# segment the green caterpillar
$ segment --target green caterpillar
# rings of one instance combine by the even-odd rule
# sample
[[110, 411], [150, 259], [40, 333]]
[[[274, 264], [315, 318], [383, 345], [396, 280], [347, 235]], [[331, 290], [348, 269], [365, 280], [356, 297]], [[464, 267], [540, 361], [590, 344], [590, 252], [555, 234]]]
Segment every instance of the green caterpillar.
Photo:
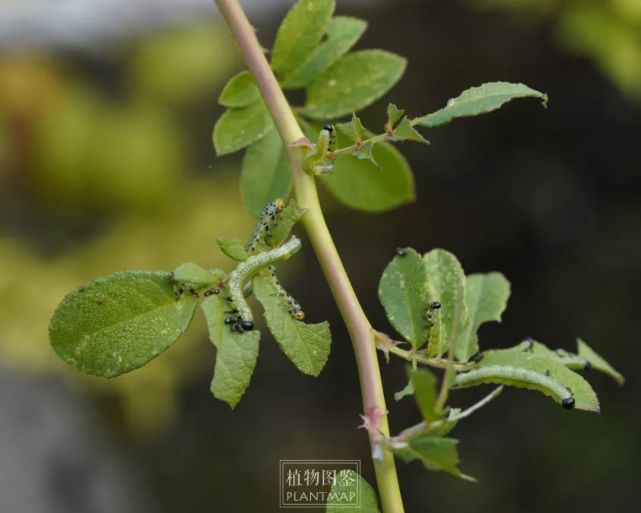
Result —
[[314, 175], [327, 175], [333, 172], [335, 158], [332, 154], [335, 146], [335, 132], [333, 126], [327, 125], [319, 132], [318, 142], [305, 158], [304, 167], [306, 171]]
[[488, 383], [505, 384], [518, 386], [517, 383], [526, 383], [532, 387], [542, 392], [552, 396], [561, 403], [565, 409], [572, 409], [575, 403], [575, 400], [571, 391], [567, 388], [559, 383], [548, 375], [526, 369], [509, 366], [499, 365], [490, 365], [459, 374], [455, 377], [454, 387], [463, 388], [484, 383]]
[[297, 236], [292, 236], [289, 241], [279, 247], [253, 255], [246, 260], [238, 264], [235, 270], [230, 273], [227, 283], [228, 295], [224, 297], [231, 307], [227, 313], [231, 315], [225, 319], [225, 323], [230, 325], [232, 330], [237, 332], [250, 331], [254, 328], [252, 311], [246, 301], [243, 291], [248, 280], [263, 269], [277, 262], [288, 259], [300, 249], [301, 243]]
[[305, 318], [305, 314], [299, 302], [285, 290], [282, 286], [275, 273], [275, 266], [269, 266], [270, 274], [270, 279], [274, 287], [277, 291], [276, 295], [282, 300], [282, 304], [285, 305], [291, 317], [301, 321]]
[[429, 345], [430, 352], [433, 354], [442, 354], [443, 350], [443, 333], [441, 321], [441, 303], [437, 301], [431, 302], [431, 304], [425, 316], [427, 321], [428, 335], [427, 341]]
[[259, 251], [267, 247], [267, 240], [279, 213], [283, 211], [284, 207], [284, 203], [282, 199], [276, 199], [265, 206], [256, 224], [251, 236], [245, 246], [245, 251], [250, 255], [254, 255]]

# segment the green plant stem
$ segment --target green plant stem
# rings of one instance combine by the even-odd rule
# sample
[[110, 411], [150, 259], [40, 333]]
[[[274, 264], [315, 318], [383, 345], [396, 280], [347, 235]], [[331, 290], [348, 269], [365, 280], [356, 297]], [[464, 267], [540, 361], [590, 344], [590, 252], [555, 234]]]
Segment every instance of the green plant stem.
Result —
[[[450, 363], [448, 359], [440, 358], [431, 358], [415, 352], [416, 351], [402, 349], [399, 344], [404, 343], [395, 341], [383, 332], [375, 331], [374, 334], [378, 349], [385, 353], [391, 353], [411, 363], [418, 363], [437, 368], [446, 369]], [[451, 363], [456, 370], [467, 370], [471, 365], [464, 363]]]
[[[331, 152], [331, 156], [335, 158], [339, 156], [354, 153], [352, 152], [357, 151], [363, 146], [367, 144], [374, 144], [382, 141], [389, 140], [393, 137], [393, 130], [389, 130], [358, 142], [349, 146], [337, 149]], [[424, 118], [420, 117], [409, 120], [411, 126], [414, 127]]]
[[[373, 451], [378, 445], [381, 437], [389, 437], [389, 429], [382, 383], [372, 328], [360, 305], [337, 251], [321, 210], [314, 178], [303, 171], [303, 148], [291, 145], [305, 137], [276, 79], [257, 39], [254, 30], [237, 0], [216, 0], [217, 6], [224, 17], [240, 49], [246, 64], [253, 76], [281, 136], [288, 149], [289, 160], [293, 171], [296, 197], [302, 208], [307, 209], [302, 221], [347, 328], [354, 348], [360, 381], [363, 404], [366, 418], [380, 416], [380, 424], [376, 425], [378, 432], [368, 430]], [[383, 513], [404, 513], [393, 454], [384, 448], [381, 459], [373, 460]]]

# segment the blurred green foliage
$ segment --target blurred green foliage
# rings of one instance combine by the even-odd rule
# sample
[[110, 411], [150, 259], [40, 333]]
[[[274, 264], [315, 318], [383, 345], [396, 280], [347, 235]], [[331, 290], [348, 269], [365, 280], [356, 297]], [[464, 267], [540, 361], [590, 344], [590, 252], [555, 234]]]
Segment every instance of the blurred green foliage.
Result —
[[135, 431], [163, 430], [174, 417], [176, 390], [192, 376], [212, 371], [214, 363], [202, 358], [207, 348], [202, 319], [178, 345], [143, 370], [112, 382], [84, 377], [58, 360], [49, 346], [47, 335], [48, 318], [65, 293], [91, 278], [124, 269], [173, 269], [180, 261], [193, 260], [207, 266], [226, 266], [225, 259], [216, 246], [215, 237], [247, 232], [251, 219], [243, 213], [237, 191], [237, 176], [222, 169], [208, 167], [193, 150], [194, 126], [188, 120], [189, 109], [215, 95], [239, 61], [224, 43], [226, 35], [218, 26], [194, 25], [150, 33], [126, 52], [126, 61], [86, 76], [61, 56], [24, 52], [0, 58], [0, 265], [6, 272], [0, 273], [0, 362], [31, 372], [55, 372], [89, 383], [105, 394], [118, 393], [124, 416]]
[[611, 80], [627, 95], [637, 101], [641, 100], [641, 1], [635, 0], [472, 0], [474, 5], [487, 9], [508, 9], [524, 15], [528, 20], [550, 23], [554, 28], [558, 42], [565, 51], [592, 59], [601, 72]]

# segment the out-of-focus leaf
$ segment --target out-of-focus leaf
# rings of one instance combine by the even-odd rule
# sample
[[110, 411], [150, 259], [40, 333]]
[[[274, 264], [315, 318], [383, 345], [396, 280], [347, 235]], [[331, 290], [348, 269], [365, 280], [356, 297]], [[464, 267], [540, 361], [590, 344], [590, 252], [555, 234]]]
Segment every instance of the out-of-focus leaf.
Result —
[[221, 280], [224, 276], [224, 272], [220, 270], [215, 270], [213, 271], [207, 270], [197, 264], [190, 262], [179, 265], [173, 272], [173, 278], [176, 283], [184, 283], [200, 287], [211, 285]]
[[219, 97], [218, 103], [226, 107], [245, 107], [255, 102], [261, 97], [260, 92], [251, 74], [247, 71], [242, 71], [231, 78], [225, 86]]
[[348, 51], [358, 40], [366, 29], [367, 23], [360, 19], [342, 16], [336, 16], [329, 21], [326, 39], [315, 47], [300, 66], [285, 76], [282, 82], [284, 88], [298, 88], [307, 86], [313, 78], [328, 68]]
[[541, 99], [545, 105], [547, 101], [547, 95], [520, 83], [492, 82], [468, 89], [455, 98], [448, 100], [446, 107], [420, 118], [420, 125], [431, 128], [446, 124], [456, 118], [474, 116], [490, 112], [499, 108], [504, 104], [514, 99], [520, 98], [533, 97]]
[[599, 355], [580, 338], [577, 339], [578, 355], [584, 358], [588, 361], [592, 368], [608, 375], [614, 379], [619, 385], [623, 385], [625, 381], [624, 376], [617, 371], [604, 359]]
[[379, 513], [377, 498], [375, 492], [366, 480], [353, 470], [343, 469], [337, 473], [335, 482], [332, 486], [328, 495], [326, 513]]
[[286, 306], [282, 302], [277, 291], [268, 280], [259, 275], [254, 277], [253, 282], [254, 294], [265, 310], [265, 319], [272, 334], [287, 356], [302, 373], [314, 376], [318, 376], [325, 365], [329, 356], [331, 340], [331, 335], [328, 321], [315, 324], [306, 323], [292, 318]]
[[273, 49], [271, 63], [275, 72], [282, 75], [297, 68], [304, 63], [310, 54], [314, 51], [324, 34], [335, 7], [335, 0], [299, 0], [289, 11], [279, 27]]
[[437, 380], [433, 373], [426, 369], [418, 369], [412, 370], [410, 369], [408, 373], [412, 384], [415, 398], [423, 417], [428, 424], [443, 417], [442, 412], [436, 411], [437, 388]]
[[219, 156], [235, 152], [250, 145], [268, 133], [273, 128], [273, 121], [263, 101], [259, 100], [252, 104], [245, 107], [228, 109], [216, 122], [213, 133], [213, 141], [216, 152]]
[[106, 377], [114, 377], [142, 366], [171, 346], [184, 331], [192, 318], [197, 302], [192, 296], [184, 295], [176, 301], [171, 274], [151, 271], [126, 271], [99, 278], [77, 289], [66, 296], [55, 311], [49, 326], [49, 336], [52, 347], [63, 360], [86, 373]]
[[505, 310], [510, 293], [510, 284], [501, 273], [494, 272], [485, 274], [473, 274], [466, 277], [466, 301], [469, 314], [468, 322], [462, 331], [456, 344], [455, 353], [456, 358], [461, 361], [466, 361], [479, 351], [477, 332], [481, 324], [491, 321], [500, 322], [502, 313]]
[[443, 343], [441, 347], [436, 347], [432, 344], [428, 345], [428, 355], [440, 355], [452, 346], [458, 340], [468, 320], [468, 308], [466, 302], [466, 282], [463, 268], [454, 254], [442, 249], [434, 249], [424, 255], [423, 259], [427, 274], [428, 294], [431, 302], [436, 301], [440, 303], [441, 329], [443, 333]]
[[219, 247], [224, 254], [230, 258], [239, 262], [247, 260], [248, 256], [244, 245], [237, 237], [231, 238], [218, 237], [216, 240]]
[[307, 89], [307, 100], [303, 113], [314, 119], [328, 119], [337, 118], [360, 110], [369, 105], [389, 91], [401, 77], [405, 69], [406, 60], [400, 56], [380, 50], [365, 50], [349, 54], [343, 57], [323, 73], [317, 76]]
[[241, 196], [246, 209], [254, 218], [258, 218], [267, 203], [278, 198], [286, 198], [290, 194], [292, 186], [292, 174], [289, 164], [286, 151], [276, 129], [269, 131], [266, 135], [249, 147], [243, 159], [242, 170], [240, 181]]
[[175, 24], [166, 30], [152, 30], [134, 49], [128, 68], [129, 85], [138, 96], [146, 101], [153, 100], [160, 105], [184, 105], [200, 98], [205, 98], [223, 82], [237, 64], [238, 60], [236, 53], [228, 50], [229, 36], [224, 27], [212, 23], [208, 20], [202, 23], [191, 23]]
[[256, 364], [259, 350], [260, 331], [254, 330], [240, 333], [232, 331], [229, 325], [224, 324], [225, 312], [229, 306], [223, 299], [216, 295], [211, 295], [200, 304], [207, 321], [210, 339], [217, 348], [216, 359], [213, 379], [211, 385], [211, 391], [215, 397], [226, 402], [233, 408], [237, 405], [248, 386]]
[[417, 349], [426, 341], [428, 332], [427, 327], [426, 314], [428, 310], [428, 297], [426, 268], [420, 255], [410, 247], [398, 250], [397, 254], [388, 265], [381, 276], [378, 289], [378, 296], [385, 310], [388, 319], [394, 328]]
[[459, 460], [457, 448], [458, 440], [450, 438], [437, 437], [428, 434], [424, 434], [411, 440], [407, 446], [393, 449], [394, 454], [406, 462], [417, 460], [421, 461], [428, 470], [439, 471], [444, 471], [465, 479], [475, 480], [461, 473], [458, 468]]
[[410, 167], [403, 155], [390, 144], [386, 143], [374, 145], [372, 155], [378, 166], [369, 160], [362, 160], [350, 155], [338, 158], [335, 164], [333, 174], [322, 177], [321, 181], [340, 202], [352, 208], [368, 212], [382, 212], [413, 201], [415, 199], [414, 180]]
[[410, 379], [405, 387], [397, 392], [394, 393], [394, 400], [399, 401], [405, 397], [410, 396], [414, 394], [414, 388], [411, 379]]

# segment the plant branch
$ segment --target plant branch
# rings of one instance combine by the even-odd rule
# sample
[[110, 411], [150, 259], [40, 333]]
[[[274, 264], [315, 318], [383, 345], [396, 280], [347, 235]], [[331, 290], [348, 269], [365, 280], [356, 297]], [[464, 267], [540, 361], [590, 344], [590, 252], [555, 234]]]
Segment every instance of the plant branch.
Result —
[[503, 390], [503, 384], [492, 391], [492, 392], [465, 410], [456, 412], [452, 411], [449, 416], [445, 419], [435, 421], [429, 424], [423, 421], [402, 431], [399, 435], [389, 438], [384, 442], [391, 447], [399, 446], [403, 446], [407, 444], [413, 439], [423, 434], [428, 433], [443, 427], [446, 423], [457, 422], [469, 416], [481, 408], [500, 395]]
[[347, 328], [353, 345], [358, 369], [365, 417], [378, 419], [375, 431], [369, 430], [372, 452], [381, 456], [373, 460], [383, 513], [404, 513], [393, 455], [390, 451], [380, 449], [380, 438], [390, 437], [382, 383], [373, 334], [370, 324], [362, 309], [344, 268], [325, 221], [319, 201], [314, 178], [303, 171], [303, 148], [291, 145], [304, 136], [263, 52], [252, 27], [237, 0], [216, 0], [217, 6], [224, 17], [259, 88], [267, 107], [288, 150], [288, 154], [294, 177], [294, 184], [297, 201], [306, 211], [302, 221]]
[[[412, 350], [405, 350], [398, 346], [403, 342], [396, 341], [383, 332], [377, 331], [373, 331], [378, 349], [385, 353], [391, 353], [411, 363], [418, 363], [437, 368], [446, 369], [450, 363], [448, 359], [440, 358], [431, 358], [418, 353]], [[452, 367], [457, 370], [466, 370], [471, 366], [468, 364], [451, 362]]]

